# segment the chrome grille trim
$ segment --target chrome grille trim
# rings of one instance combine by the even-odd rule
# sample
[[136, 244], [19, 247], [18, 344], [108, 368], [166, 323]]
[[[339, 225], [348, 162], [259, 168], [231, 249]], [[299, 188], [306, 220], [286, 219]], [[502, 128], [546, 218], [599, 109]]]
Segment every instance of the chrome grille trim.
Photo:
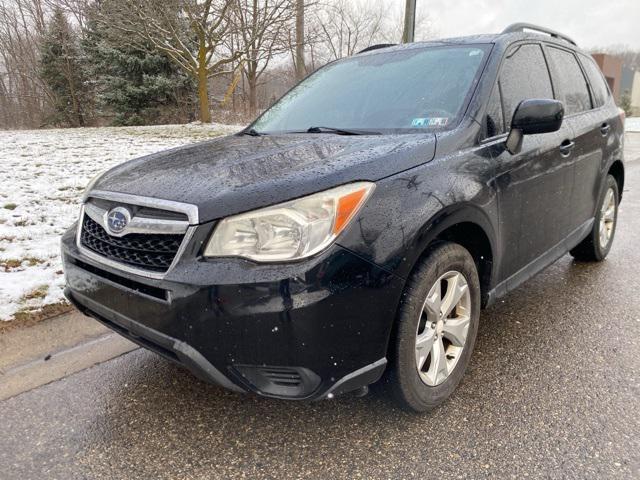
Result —
[[[100, 264], [125, 272], [153, 279], [163, 279], [175, 268], [196, 230], [199, 216], [197, 207], [194, 205], [165, 200], [126, 194], [102, 191], [91, 191], [85, 198], [81, 208], [76, 235], [76, 246], [84, 256]], [[184, 237], [172, 263], [165, 272], [156, 272], [130, 266], [98, 254], [83, 246], [81, 242], [84, 215], [86, 214], [104, 228], [106, 224], [105, 217], [101, 214], [104, 210], [88, 203], [91, 198], [96, 198], [138, 206], [172, 211], [187, 214], [188, 222], [175, 220], [157, 219], [151, 219], [147, 217], [136, 217], [141, 220], [136, 228], [146, 228], [151, 222], [155, 225], [153, 231], [145, 230], [135, 233], [154, 233], [179, 234], [184, 233]], [[127, 229], [125, 233], [133, 233], [132, 229]], [[174, 231], [174, 229], [181, 229], [181, 231]]]
[[107, 219], [109, 211], [91, 203], [85, 203], [85, 214], [107, 231], [111, 236], [120, 237], [133, 233], [146, 234], [185, 234], [190, 223], [186, 221], [150, 218], [138, 216], [133, 216], [128, 224], [121, 233], [116, 233], [110, 232], [107, 227]]
[[92, 197], [111, 201], [140, 206], [172, 211], [186, 214], [188, 218], [188, 223], [191, 225], [199, 223], [199, 218], [198, 209], [196, 205], [167, 200], [121, 193], [98, 190], [93, 190], [88, 193], [83, 201], [86, 203]]

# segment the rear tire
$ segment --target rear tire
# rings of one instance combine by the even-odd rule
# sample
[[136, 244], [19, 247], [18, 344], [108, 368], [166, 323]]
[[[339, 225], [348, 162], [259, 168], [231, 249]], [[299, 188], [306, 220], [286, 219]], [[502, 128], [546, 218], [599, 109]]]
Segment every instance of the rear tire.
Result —
[[415, 412], [422, 412], [435, 408], [446, 400], [453, 392], [462, 378], [470, 359], [475, 341], [479, 320], [481, 296], [478, 274], [474, 260], [468, 251], [458, 244], [446, 242], [437, 244], [418, 264], [407, 283], [395, 327], [390, 356], [390, 364], [386, 374], [386, 383], [393, 396], [403, 409]]
[[571, 255], [577, 260], [582, 261], [598, 262], [604, 260], [610, 251], [614, 238], [617, 222], [619, 198], [618, 184], [613, 176], [607, 175], [605, 188], [599, 200], [597, 213], [595, 219], [594, 224], [590, 233], [583, 241], [570, 251]]

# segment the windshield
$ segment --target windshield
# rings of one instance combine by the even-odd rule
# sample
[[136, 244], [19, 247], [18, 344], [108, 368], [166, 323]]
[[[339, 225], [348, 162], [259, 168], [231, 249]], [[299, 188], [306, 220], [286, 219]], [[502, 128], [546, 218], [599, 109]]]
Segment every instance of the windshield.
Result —
[[357, 56], [333, 63], [321, 69], [300, 83], [260, 117], [252, 126], [258, 132], [282, 132], [305, 131], [312, 127], [324, 127], [378, 131], [412, 131], [428, 129], [441, 129], [455, 124], [464, 107], [471, 88], [478, 76], [488, 51], [488, 46], [484, 45], [462, 46], [436, 46]]

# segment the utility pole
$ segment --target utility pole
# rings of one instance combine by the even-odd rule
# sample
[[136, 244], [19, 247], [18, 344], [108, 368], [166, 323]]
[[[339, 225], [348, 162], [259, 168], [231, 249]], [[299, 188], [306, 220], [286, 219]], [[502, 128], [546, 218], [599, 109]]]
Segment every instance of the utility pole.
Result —
[[304, 0], [296, 0], [296, 47], [295, 58], [296, 76], [298, 81], [302, 80], [306, 74], [306, 70], [304, 60], [304, 8], [305, 10]]
[[404, 21], [404, 27], [403, 32], [402, 43], [410, 43], [414, 41], [415, 26], [416, 6], [416, 0], [406, 0], [405, 12]]

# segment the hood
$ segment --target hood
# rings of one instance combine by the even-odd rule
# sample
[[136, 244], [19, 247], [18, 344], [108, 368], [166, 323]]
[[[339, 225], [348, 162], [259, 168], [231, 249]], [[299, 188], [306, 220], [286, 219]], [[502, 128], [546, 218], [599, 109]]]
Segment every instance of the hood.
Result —
[[168, 150], [129, 161], [109, 170], [94, 184], [93, 189], [123, 193], [193, 204], [198, 207], [200, 221], [204, 222], [274, 204], [358, 180], [375, 181], [429, 161], [433, 158], [435, 151], [435, 136], [431, 134], [413, 134], [370, 136], [342, 136], [330, 134], [289, 134], [257, 137], [234, 135]]

